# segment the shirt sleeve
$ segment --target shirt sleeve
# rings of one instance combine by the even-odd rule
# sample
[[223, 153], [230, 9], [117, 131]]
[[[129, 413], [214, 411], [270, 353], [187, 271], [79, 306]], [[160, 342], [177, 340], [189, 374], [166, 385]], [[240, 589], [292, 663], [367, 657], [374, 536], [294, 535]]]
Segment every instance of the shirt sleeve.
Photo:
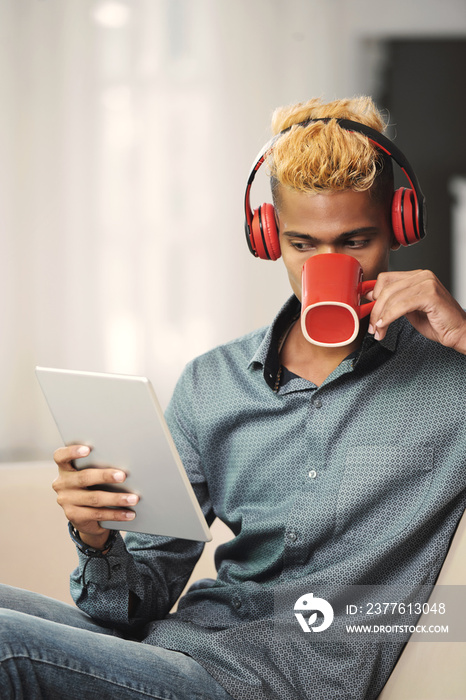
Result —
[[[182, 592], [203, 549], [205, 543], [181, 539], [128, 532], [125, 537], [118, 535], [108, 555], [101, 557], [89, 557], [78, 551], [79, 562], [70, 579], [70, 590], [75, 603], [88, 615], [106, 625], [135, 634], [149, 622], [166, 616]], [[189, 364], [178, 381], [166, 413], [166, 419], [182, 462], [209, 525], [213, 522], [214, 516], [197, 446], [193, 392], [192, 368]]]

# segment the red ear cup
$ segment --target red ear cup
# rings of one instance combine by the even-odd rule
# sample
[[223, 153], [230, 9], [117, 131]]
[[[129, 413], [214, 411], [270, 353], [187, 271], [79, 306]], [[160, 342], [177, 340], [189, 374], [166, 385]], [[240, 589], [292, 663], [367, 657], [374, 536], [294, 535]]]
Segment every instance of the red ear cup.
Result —
[[394, 234], [397, 242], [404, 246], [408, 246], [420, 240], [419, 229], [416, 213], [415, 195], [412, 189], [402, 187], [395, 191], [392, 202], [392, 225]]
[[251, 227], [251, 233], [252, 245], [257, 254], [260, 259], [276, 261], [281, 255], [278, 232], [276, 224], [275, 211], [272, 204], [266, 203], [254, 211]]
[[[381, 133], [364, 124], [341, 118], [334, 119], [343, 129], [365, 135], [369, 141], [395, 161], [408, 179], [411, 188], [399, 188], [394, 194], [392, 202], [392, 225], [395, 238], [400, 245], [408, 246], [422, 239], [426, 234], [426, 206], [425, 199], [415, 173], [404, 155], [396, 145]], [[249, 173], [245, 194], [245, 231], [248, 248], [254, 256], [267, 260], [277, 260], [281, 255], [277, 225], [273, 204], [264, 204], [253, 212], [250, 203], [250, 190], [257, 172], [273, 148], [275, 141], [292, 128], [308, 126], [311, 122], [320, 121], [328, 122], [334, 118], [323, 117], [314, 119], [311, 118], [288, 127], [275, 136], [262, 148]]]

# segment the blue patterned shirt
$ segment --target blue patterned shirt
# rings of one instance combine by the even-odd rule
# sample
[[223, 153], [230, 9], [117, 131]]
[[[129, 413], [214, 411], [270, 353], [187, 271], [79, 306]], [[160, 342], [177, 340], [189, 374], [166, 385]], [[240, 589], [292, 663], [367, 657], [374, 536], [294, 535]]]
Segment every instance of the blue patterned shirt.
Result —
[[[166, 414], [177, 448], [207, 519], [221, 518], [236, 536], [216, 550], [217, 580], [199, 582], [183, 597], [175, 614], [169, 614], [203, 549], [200, 543], [132, 533], [118, 538], [107, 560], [93, 559], [87, 565], [85, 587], [82, 578], [85, 556], [71, 578], [72, 594], [78, 605], [95, 619], [149, 643], [193, 655], [237, 700], [372, 699], [378, 696], [404, 644], [389, 636], [383, 640], [327, 639], [324, 634], [304, 634], [295, 621], [292, 603], [308, 592], [335, 602], [350, 586], [399, 586], [410, 594], [435, 582], [466, 501], [466, 416], [464, 394], [466, 357], [419, 335], [403, 317], [391, 325], [384, 340], [378, 342], [368, 333], [358, 353], [345, 359], [320, 386], [282, 370], [279, 360], [279, 341], [299, 312], [299, 302], [292, 296], [271, 325], [215, 349], [192, 361], [181, 375]], [[294, 633], [277, 623], [289, 602], [289, 625], [295, 624]], [[132, 618], [128, 618], [128, 591], [139, 601]]]

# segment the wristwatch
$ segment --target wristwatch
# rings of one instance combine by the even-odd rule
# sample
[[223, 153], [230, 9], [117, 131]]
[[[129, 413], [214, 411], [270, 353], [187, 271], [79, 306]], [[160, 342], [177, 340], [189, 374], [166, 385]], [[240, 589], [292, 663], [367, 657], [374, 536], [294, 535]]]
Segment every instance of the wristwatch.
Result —
[[110, 530], [107, 541], [103, 547], [99, 549], [86, 544], [80, 537], [78, 530], [74, 527], [69, 520], [68, 525], [69, 532], [72, 539], [82, 553], [89, 557], [94, 557], [105, 556], [111, 549], [117, 536], [118, 532], [117, 530]]

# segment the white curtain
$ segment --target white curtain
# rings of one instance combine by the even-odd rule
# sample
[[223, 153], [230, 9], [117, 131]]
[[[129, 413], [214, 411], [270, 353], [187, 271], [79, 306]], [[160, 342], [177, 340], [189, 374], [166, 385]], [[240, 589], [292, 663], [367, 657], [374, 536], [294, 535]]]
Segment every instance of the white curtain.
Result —
[[[255, 261], [247, 251], [243, 229], [244, 184], [253, 158], [269, 136], [269, 122], [273, 107], [319, 95], [332, 99], [366, 89], [357, 64], [360, 40], [385, 31], [442, 29], [457, 32], [461, 26], [464, 1], [424, 2], [422, 18], [407, 2], [380, 3], [379, 11], [367, 0], [7, 0], [0, 0], [0, 323], [0, 461], [47, 456], [60, 443], [34, 376], [34, 365], [116, 372], [149, 375], [164, 406], [183, 366], [191, 358], [209, 348], [269, 322], [290, 291], [282, 265]], [[253, 192], [254, 205], [269, 197], [262, 173]]]

